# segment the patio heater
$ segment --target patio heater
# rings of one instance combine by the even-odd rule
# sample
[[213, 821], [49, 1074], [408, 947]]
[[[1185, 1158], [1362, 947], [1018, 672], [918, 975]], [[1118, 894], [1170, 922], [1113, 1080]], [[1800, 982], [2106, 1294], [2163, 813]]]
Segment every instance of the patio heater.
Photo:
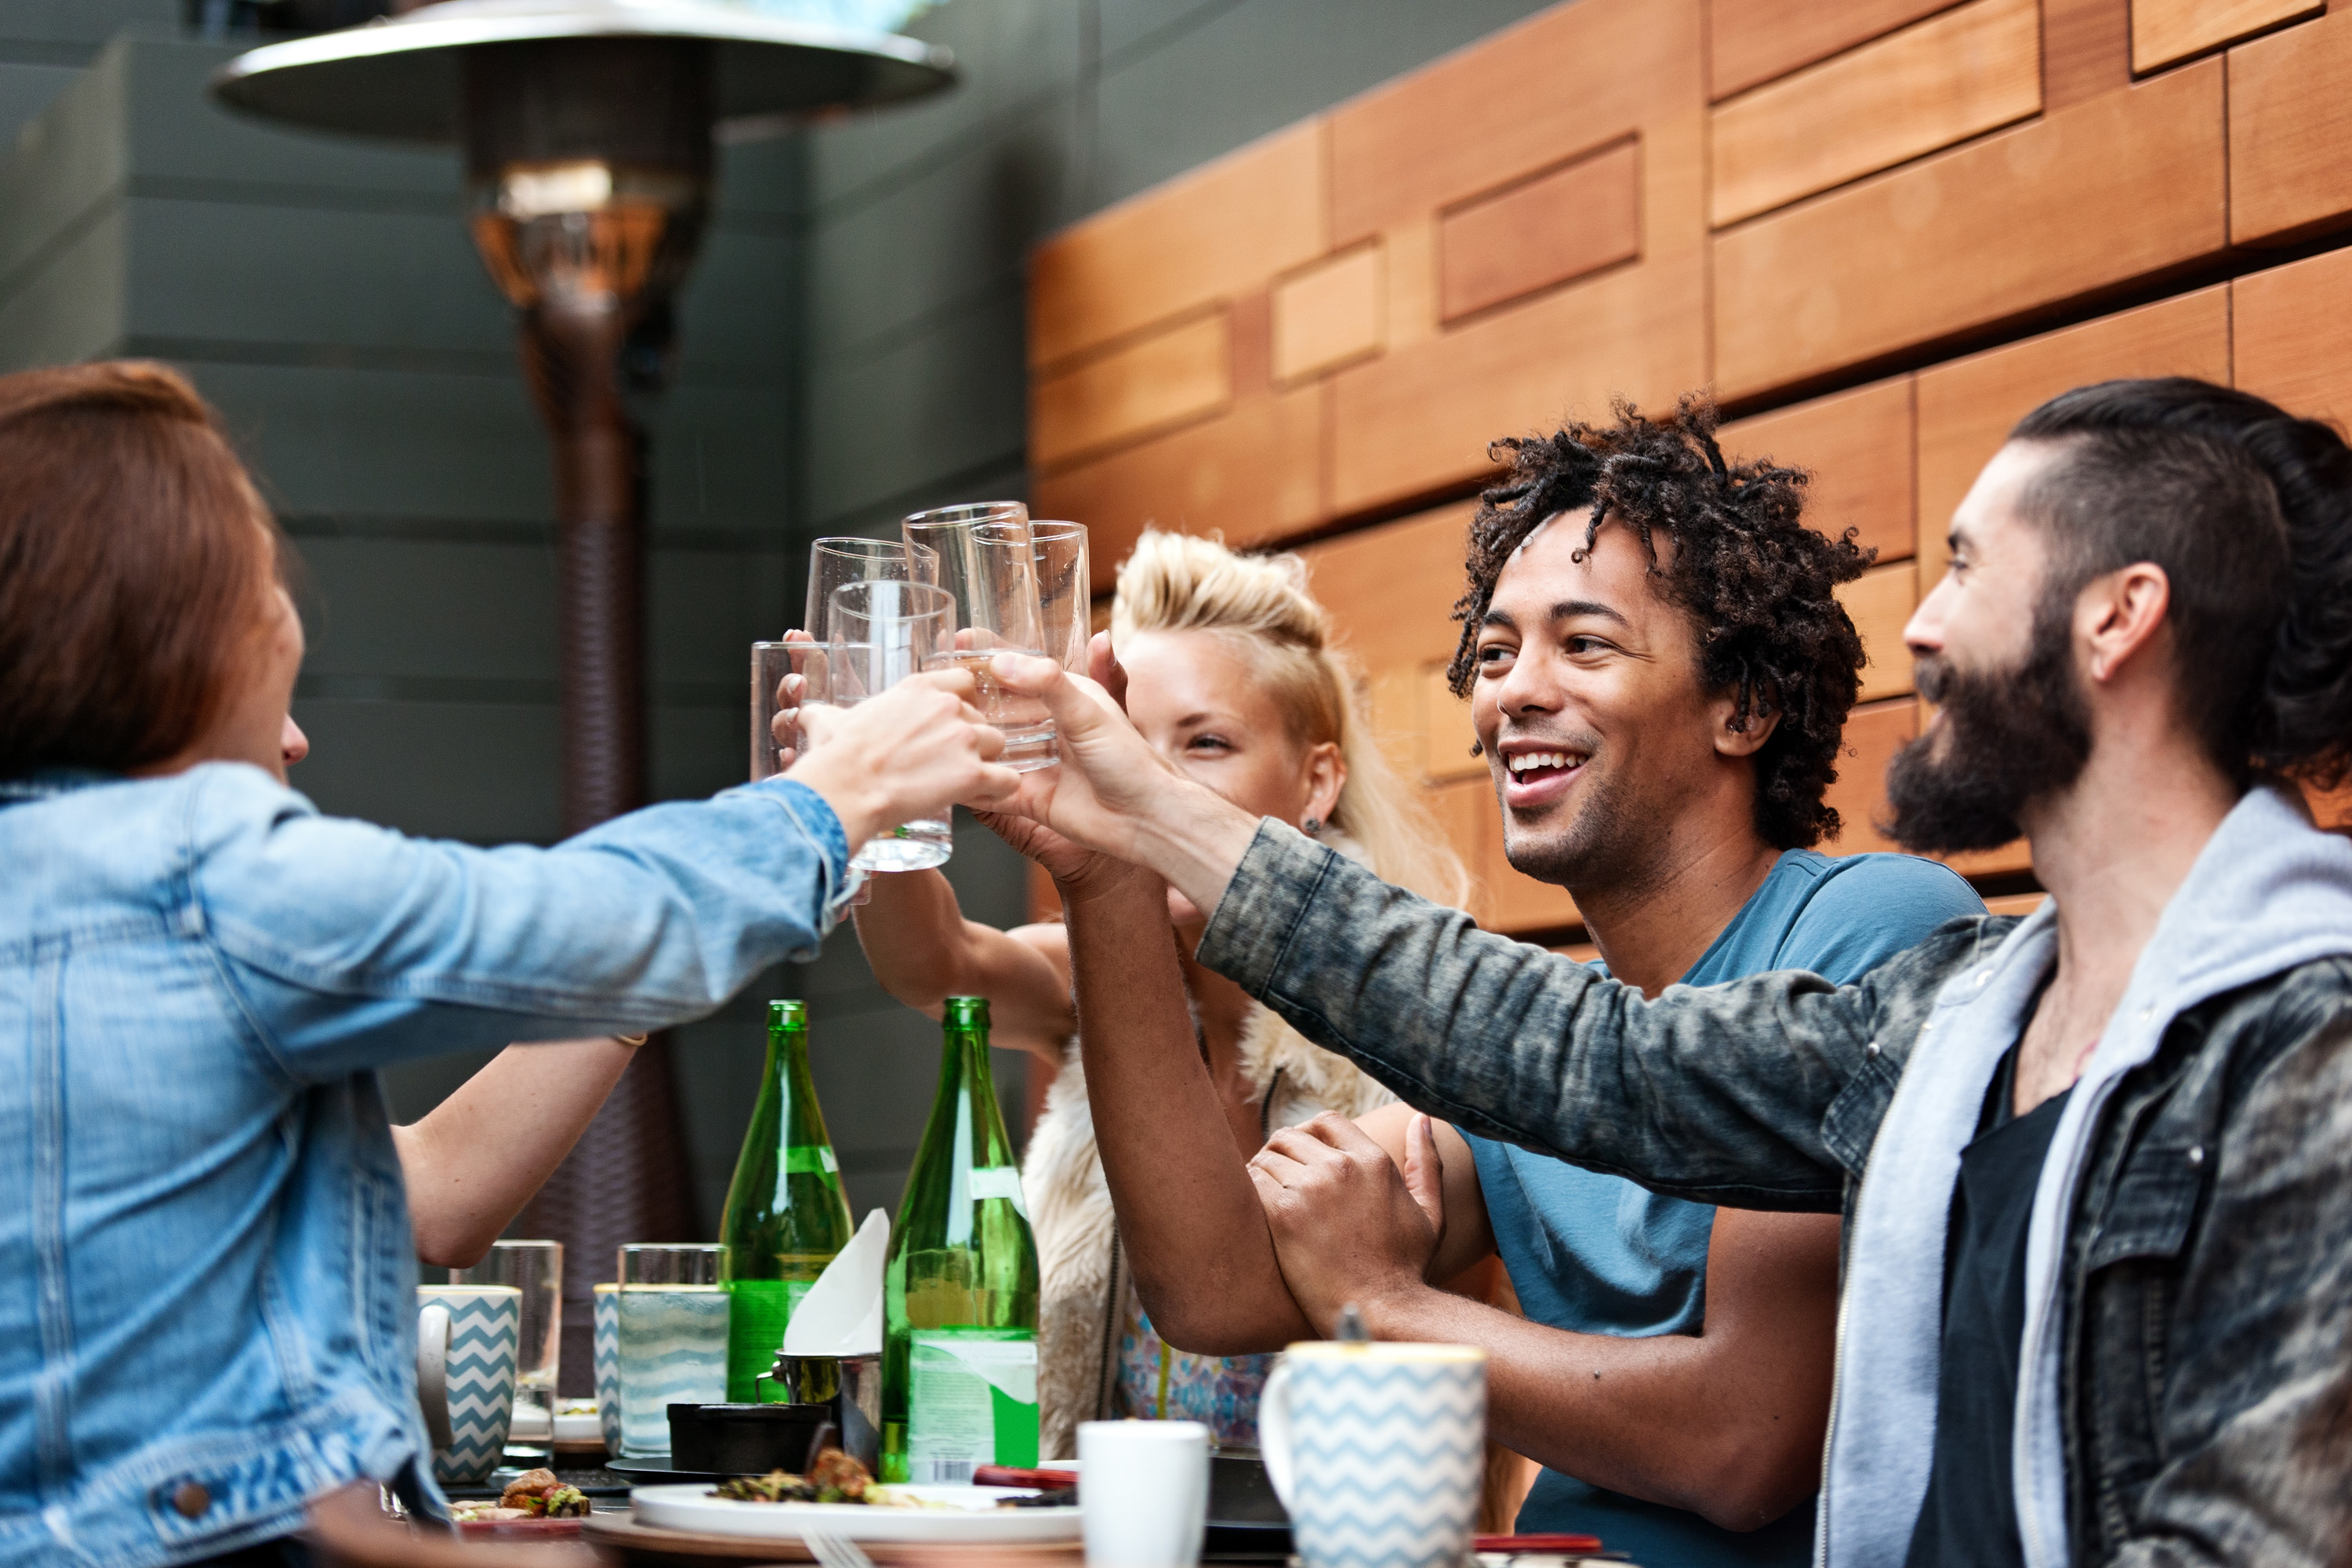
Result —
[[[517, 310], [524, 374], [551, 437], [559, 556], [564, 831], [573, 833], [646, 803], [643, 552], [646, 435], [632, 405], [660, 388], [669, 368], [675, 291], [693, 262], [711, 200], [716, 135], [736, 140], [784, 130], [823, 114], [917, 99], [955, 79], [948, 52], [905, 37], [795, 22], [719, 0], [438, 0], [372, 23], [260, 47], [225, 64], [211, 89], [229, 107], [295, 127], [463, 149], [471, 234], [491, 276]], [[688, 1181], [665, 1040], [649, 1041], [585, 1136], [525, 1215], [527, 1231], [567, 1243], [564, 1393], [589, 1391], [592, 1280], [608, 1276], [619, 1243], [692, 1239]]]

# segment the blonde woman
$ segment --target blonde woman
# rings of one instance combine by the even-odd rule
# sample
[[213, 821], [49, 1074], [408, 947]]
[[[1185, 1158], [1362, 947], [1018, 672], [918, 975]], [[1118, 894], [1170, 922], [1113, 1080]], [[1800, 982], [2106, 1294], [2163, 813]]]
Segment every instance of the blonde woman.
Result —
[[[1140, 731], [1177, 766], [1254, 814], [1277, 816], [1359, 859], [1382, 877], [1449, 904], [1465, 900], [1465, 876], [1375, 749], [1348, 664], [1330, 645], [1329, 617], [1307, 593], [1305, 565], [1296, 555], [1244, 556], [1209, 540], [1148, 531], [1120, 570], [1112, 616], [1112, 645], [1127, 676], [1127, 710]], [[1001, 930], [963, 919], [946, 879], [931, 871], [879, 877], [856, 924], [874, 973], [897, 999], [937, 1016], [951, 994], [990, 997], [995, 1045], [1030, 1050], [1056, 1073], [1027, 1151], [1023, 1180], [1041, 1255], [1041, 1453], [1074, 1457], [1076, 1423], [1119, 1414], [1201, 1419], [1222, 1443], [1255, 1444], [1257, 1396], [1270, 1356], [1197, 1356], [1163, 1344], [1136, 1300], [1118, 1244], [1111, 1200], [1097, 1160], [1076, 1042], [1066, 933], [1058, 922]], [[1344, 1060], [1311, 1045], [1228, 981], [1190, 963], [1205, 917], [1171, 890], [1169, 913], [1180, 937], [1198, 1036], [1242, 1158], [1258, 1150], [1268, 1132], [1329, 1110], [1358, 1117], [1392, 1098]]]

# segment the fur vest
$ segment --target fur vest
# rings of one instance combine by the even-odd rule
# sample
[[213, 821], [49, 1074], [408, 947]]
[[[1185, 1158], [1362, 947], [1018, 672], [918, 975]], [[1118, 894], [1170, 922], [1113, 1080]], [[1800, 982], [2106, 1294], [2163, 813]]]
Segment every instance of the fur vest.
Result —
[[[1077, 1423], [1111, 1416], [1119, 1338], [1126, 1325], [1129, 1283], [1118, 1244], [1113, 1207], [1097, 1151], [1077, 1040], [1072, 1039], [1029, 1142], [1023, 1167], [1024, 1190], [1040, 1259], [1039, 1379], [1042, 1459], [1075, 1458]], [[1327, 1110], [1357, 1118], [1395, 1098], [1344, 1059], [1311, 1044], [1262, 1005], [1254, 1005], [1240, 1042], [1241, 1067], [1270, 1129], [1296, 1125]]]

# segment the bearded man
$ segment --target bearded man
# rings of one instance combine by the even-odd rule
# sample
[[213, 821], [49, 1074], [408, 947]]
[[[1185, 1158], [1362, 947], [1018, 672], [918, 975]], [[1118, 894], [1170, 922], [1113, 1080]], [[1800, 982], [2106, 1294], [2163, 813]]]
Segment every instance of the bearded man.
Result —
[[[2352, 844], [2315, 828], [2294, 785], [2340, 784], [2352, 758], [2352, 456], [2337, 432], [2230, 388], [2171, 379], [2110, 383], [2062, 395], [2021, 421], [1953, 517], [1951, 567], [1906, 629], [1937, 716], [1890, 774], [1891, 832], [1916, 849], [1971, 849], [2027, 834], [2049, 900], [2030, 918], [1961, 918], [1846, 986], [1789, 972], [1643, 997], [1585, 967], [1491, 935], [1159, 770], [1102, 696], [1038, 660], [1000, 659], [1000, 675], [1055, 706], [1065, 766], [1025, 780], [1024, 809], [1080, 844], [1153, 868], [1213, 915], [1198, 956], [1417, 1106], [1472, 1131], [1696, 1200], [1844, 1215], [1840, 1367], [1820, 1514], [1823, 1560], [1833, 1566], [2337, 1562], [2352, 1531]], [[1402, 1236], [1420, 1208], [1384, 1159], [1349, 1167], [1381, 1184]], [[1257, 1163], [1273, 1204], [1294, 1174], [1273, 1147]]]

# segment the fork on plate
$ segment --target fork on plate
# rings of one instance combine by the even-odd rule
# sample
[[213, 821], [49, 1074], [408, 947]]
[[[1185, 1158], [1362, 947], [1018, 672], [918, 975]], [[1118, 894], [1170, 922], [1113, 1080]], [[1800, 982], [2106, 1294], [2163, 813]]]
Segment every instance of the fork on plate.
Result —
[[800, 1531], [802, 1541], [822, 1568], [876, 1568], [873, 1560], [856, 1542], [821, 1529], [804, 1527]]

